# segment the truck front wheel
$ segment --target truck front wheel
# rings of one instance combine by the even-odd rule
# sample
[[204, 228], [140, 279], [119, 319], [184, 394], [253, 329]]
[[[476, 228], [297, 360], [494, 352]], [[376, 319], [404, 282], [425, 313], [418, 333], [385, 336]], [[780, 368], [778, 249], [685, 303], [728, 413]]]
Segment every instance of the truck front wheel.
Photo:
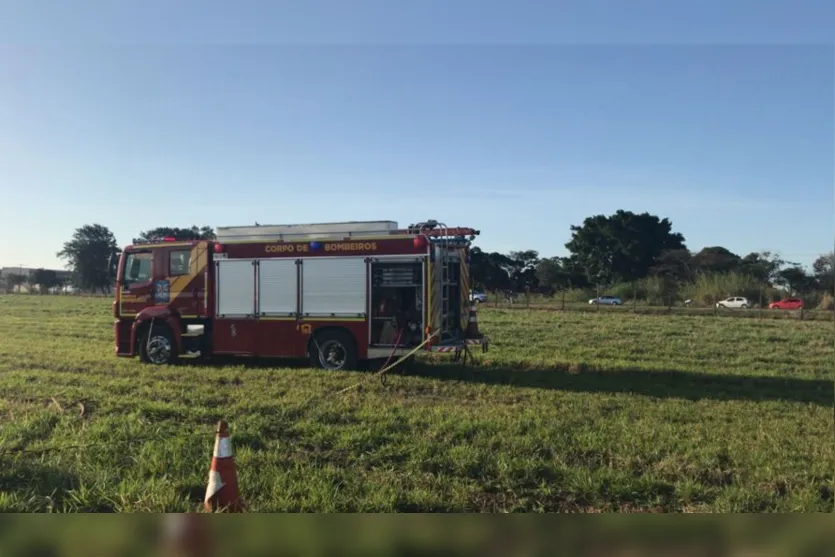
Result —
[[173, 336], [168, 328], [156, 326], [151, 329], [140, 341], [140, 359], [142, 362], [156, 365], [171, 364], [176, 360], [177, 355]]
[[315, 335], [310, 348], [310, 361], [312, 366], [333, 371], [357, 369], [357, 351], [353, 337], [345, 331], [337, 330], [325, 330]]

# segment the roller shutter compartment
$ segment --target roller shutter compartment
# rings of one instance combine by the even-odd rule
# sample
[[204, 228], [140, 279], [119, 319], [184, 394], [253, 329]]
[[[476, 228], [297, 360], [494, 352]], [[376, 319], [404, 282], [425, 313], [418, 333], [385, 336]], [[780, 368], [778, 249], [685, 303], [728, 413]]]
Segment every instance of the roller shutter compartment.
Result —
[[228, 317], [248, 317], [253, 315], [255, 303], [255, 267], [252, 260], [221, 260], [216, 262], [216, 281], [217, 285], [216, 298], [216, 315], [221, 318]]
[[278, 259], [270, 260], [264, 259], [259, 261], [258, 268], [258, 285], [259, 313], [263, 316], [290, 316], [295, 315], [297, 308], [297, 295], [298, 289], [297, 264], [294, 259]]
[[365, 316], [367, 304], [367, 264], [363, 257], [353, 257], [349, 258], [312, 258], [303, 260], [302, 269], [302, 304], [301, 311], [303, 315], [312, 317], [319, 316], [350, 317]]

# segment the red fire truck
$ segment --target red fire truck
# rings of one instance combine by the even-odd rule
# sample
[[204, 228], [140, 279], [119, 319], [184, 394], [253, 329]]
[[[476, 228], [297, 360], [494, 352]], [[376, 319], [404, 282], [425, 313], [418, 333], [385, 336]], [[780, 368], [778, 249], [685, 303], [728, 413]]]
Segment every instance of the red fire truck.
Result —
[[173, 237], [126, 247], [120, 256], [113, 307], [116, 355], [164, 365], [185, 358], [204, 358], [214, 355], [309, 358], [312, 365], [326, 369], [352, 369], [366, 360], [406, 355], [419, 350], [460, 354], [474, 347], [486, 352], [489, 340], [478, 332], [470, 302], [469, 247], [479, 232], [471, 228], [451, 228], [435, 221], [423, 222], [401, 229], [391, 221], [297, 225], [220, 227], [213, 241], [179, 241]]

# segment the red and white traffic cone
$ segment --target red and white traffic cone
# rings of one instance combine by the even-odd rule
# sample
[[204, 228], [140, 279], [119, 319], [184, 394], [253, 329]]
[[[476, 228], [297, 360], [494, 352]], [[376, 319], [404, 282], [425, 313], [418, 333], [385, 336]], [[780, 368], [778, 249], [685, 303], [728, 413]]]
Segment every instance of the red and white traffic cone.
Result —
[[469, 312], [469, 319], [467, 327], [465, 334], [465, 337], [471, 339], [477, 339], [483, 337], [479, 331], [478, 325], [477, 314], [475, 306], [471, 306]]
[[207, 490], [204, 500], [205, 509], [213, 512], [219, 510], [227, 512], [243, 512], [244, 504], [239, 493], [236, 471], [228, 425], [226, 421], [221, 420], [217, 426], [213, 457], [209, 474]]

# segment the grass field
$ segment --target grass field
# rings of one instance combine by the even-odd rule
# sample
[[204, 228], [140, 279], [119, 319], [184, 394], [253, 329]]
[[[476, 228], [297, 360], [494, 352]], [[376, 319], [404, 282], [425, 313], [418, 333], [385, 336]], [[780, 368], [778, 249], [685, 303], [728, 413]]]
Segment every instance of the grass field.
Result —
[[200, 508], [218, 419], [230, 421], [240, 485], [250, 511], [833, 511], [835, 452], [833, 425], [833, 324], [829, 322], [482, 309], [480, 326], [495, 343], [478, 367], [463, 370], [449, 364], [422, 362], [382, 384], [376, 379], [341, 396], [335, 392], [369, 376], [360, 372], [331, 373], [270, 363], [236, 361], [157, 368], [114, 357], [108, 299], [15, 295], [0, 298], [0, 511], [185, 511]]

